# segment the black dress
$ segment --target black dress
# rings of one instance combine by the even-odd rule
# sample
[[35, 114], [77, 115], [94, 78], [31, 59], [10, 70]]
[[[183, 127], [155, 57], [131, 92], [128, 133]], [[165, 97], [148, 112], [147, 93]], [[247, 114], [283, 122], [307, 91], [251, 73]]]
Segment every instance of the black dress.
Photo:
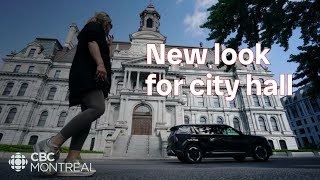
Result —
[[[78, 38], [78, 43], [76, 53], [71, 66], [69, 77], [69, 107], [81, 104], [81, 100], [84, 94], [85, 93], [91, 90], [102, 89], [104, 94], [104, 98], [107, 98], [110, 90], [111, 84], [111, 66], [108, 45], [106, 39], [106, 35], [102, 25], [98, 23], [94, 22], [90, 22], [86, 24], [79, 34], [77, 38]], [[98, 44], [104, 63], [107, 73], [107, 80], [103, 82], [95, 82], [95, 76], [97, 68], [96, 62], [94, 60], [89, 51], [88, 43], [95, 40]]]

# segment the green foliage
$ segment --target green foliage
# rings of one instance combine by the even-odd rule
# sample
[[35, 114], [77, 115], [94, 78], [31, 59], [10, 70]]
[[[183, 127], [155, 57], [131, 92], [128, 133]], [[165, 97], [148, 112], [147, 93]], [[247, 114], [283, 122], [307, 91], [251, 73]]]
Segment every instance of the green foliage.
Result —
[[[219, 0], [219, 2], [208, 9], [210, 14], [207, 20], [201, 27], [206, 28], [210, 30], [209, 36], [206, 40], [214, 40], [218, 43], [224, 44], [228, 47], [237, 50], [243, 43], [247, 44], [249, 48], [254, 47], [256, 43], [261, 43], [262, 47], [270, 48], [274, 44], [279, 44], [286, 51], [289, 47], [289, 39], [292, 35], [293, 29], [300, 28], [301, 35], [300, 38], [303, 39], [303, 44], [297, 48], [302, 52], [296, 55], [291, 55], [288, 62], [295, 62], [299, 64], [294, 77], [295, 80], [301, 79], [301, 81], [293, 86], [298, 87], [306, 85], [310, 86], [308, 95], [315, 97], [320, 95], [319, 91], [320, 73], [320, 9], [320, 0], [306, 0], [300, 1], [278, 0]], [[233, 67], [228, 67], [227, 70], [228, 72]]]
[[[0, 144], [0, 152], [19, 152], [23, 153], [21, 152], [32, 153], [33, 151], [32, 146], [30, 145], [14, 145]], [[102, 153], [104, 152], [94, 151], [86, 150], [82, 150], [81, 153]], [[64, 153], [67, 153], [69, 150], [70, 149], [66, 147], [62, 147], [61, 149], [62, 151], [60, 152]]]

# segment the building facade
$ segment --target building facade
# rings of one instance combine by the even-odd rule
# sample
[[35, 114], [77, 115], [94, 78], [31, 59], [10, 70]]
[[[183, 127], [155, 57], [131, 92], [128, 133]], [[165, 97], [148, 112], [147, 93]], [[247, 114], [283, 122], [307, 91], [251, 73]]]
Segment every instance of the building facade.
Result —
[[311, 148], [320, 147], [320, 100], [319, 98], [309, 98], [306, 94], [307, 87], [304, 87], [294, 92], [293, 96], [287, 96], [280, 99], [285, 109], [288, 119], [291, 128], [296, 136], [296, 140], [299, 148]]
[[[204, 124], [221, 123], [230, 125], [246, 134], [266, 136], [275, 149], [297, 149], [295, 138], [291, 130], [282, 105], [278, 96], [246, 96], [246, 73], [252, 74], [253, 78], [263, 81], [274, 76], [267, 68], [254, 64], [248, 67], [237, 64], [233, 71], [225, 72], [225, 68], [218, 69], [213, 63], [214, 52], [209, 50], [206, 65], [190, 65], [186, 64], [174, 65], [169, 64], [159, 65], [155, 63], [151, 65], [146, 65], [146, 44], [150, 43], [159, 45], [166, 44], [166, 52], [172, 48], [197, 48], [204, 49], [200, 47], [192, 47], [167, 45], [165, 36], [160, 33], [160, 15], [151, 3], [140, 15], [140, 27], [137, 32], [130, 34], [130, 42], [113, 42], [112, 73], [112, 85], [109, 96], [106, 100], [106, 113], [92, 124], [90, 133], [83, 148], [106, 152], [107, 156], [112, 154], [117, 148], [118, 142], [121, 137], [130, 137], [124, 142], [128, 144], [132, 136], [148, 136], [159, 139], [161, 151], [165, 148], [169, 128], [175, 125], [184, 124]], [[0, 78], [0, 144], [33, 144], [43, 139], [48, 138], [55, 134], [71, 119], [81, 111], [79, 107], [68, 107], [68, 79], [69, 71], [76, 49], [76, 37], [79, 31], [76, 25], [72, 23], [64, 46], [57, 39], [38, 38], [18, 53], [13, 53], [4, 58], [4, 63]], [[207, 73], [229, 80], [233, 83], [235, 79], [240, 79], [240, 85], [236, 98], [232, 101], [226, 101], [224, 97], [215, 95], [209, 96], [195, 96], [190, 93], [189, 87], [192, 80], [197, 79], [205, 80]], [[180, 96], [162, 96], [157, 93], [155, 87], [152, 96], [148, 96], [146, 92], [146, 85], [144, 81], [151, 72], [157, 74], [157, 80], [166, 79], [172, 82], [176, 79], [184, 79], [187, 84], [180, 87]], [[70, 139], [64, 145], [69, 146]], [[226, 92], [226, 87], [221, 88]]]

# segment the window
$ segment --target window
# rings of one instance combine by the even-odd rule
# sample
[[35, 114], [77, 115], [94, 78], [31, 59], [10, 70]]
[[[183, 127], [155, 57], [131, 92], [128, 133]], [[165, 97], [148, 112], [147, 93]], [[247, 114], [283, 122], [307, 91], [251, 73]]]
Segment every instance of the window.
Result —
[[255, 94], [253, 94], [252, 97], [253, 98], [253, 102], [254, 106], [260, 106], [259, 99], [257, 95]]
[[37, 143], [38, 137], [38, 136], [33, 135], [32, 137], [31, 135], [28, 145], [35, 145]]
[[307, 127], [308, 134], [309, 133], [311, 133], [311, 131], [309, 127]]
[[152, 28], [153, 26], [153, 21], [150, 17], [148, 20], [147, 18], [147, 28]]
[[202, 116], [201, 118], [200, 116], [200, 124], [206, 124], [206, 118]]
[[299, 128], [299, 133], [301, 134], [305, 134], [305, 129], [301, 128], [300, 130]]
[[2, 107], [0, 105], [0, 115], [2, 111]]
[[35, 66], [29, 66], [27, 73], [33, 73], [34, 67]]
[[297, 118], [298, 116], [298, 114], [295, 106], [291, 106], [290, 109], [293, 114], [294, 118]]
[[33, 49], [30, 49], [28, 56], [29, 57], [34, 57], [34, 56], [36, 49], [32, 48]]
[[279, 129], [277, 125], [276, 119], [273, 117], [272, 116], [270, 120], [272, 128], [274, 131], [279, 131]]
[[47, 100], [53, 100], [56, 92], [57, 90], [57, 88], [53, 87], [49, 90], [49, 92], [47, 98]]
[[94, 147], [95, 142], [95, 138], [93, 138], [91, 139], [90, 150], [92, 151]]
[[201, 97], [197, 97], [198, 106], [203, 107], [204, 105], [204, 101], [202, 95]]
[[17, 109], [16, 108], [12, 108], [9, 112], [5, 121], [5, 123], [9, 123], [9, 124], [13, 122], [14, 119], [17, 112]]
[[259, 120], [260, 129], [263, 131], [267, 131], [267, 129], [264, 119], [261, 117], [259, 117], [259, 118], [258, 122]]
[[184, 116], [184, 123], [186, 124], [190, 124], [190, 121], [189, 116]]
[[263, 78], [259, 78], [259, 80], [261, 83], [262, 85], [264, 83], [264, 79]]
[[287, 148], [287, 146], [285, 140], [281, 140], [279, 141], [280, 145], [280, 146], [282, 150], [286, 150]]
[[236, 103], [234, 99], [230, 101], [229, 100], [229, 104], [231, 108], [236, 108]]
[[14, 71], [14, 73], [18, 73], [21, 67], [21, 65], [16, 65]]
[[54, 78], [59, 78], [60, 76], [61, 70], [56, 70], [55, 75], [54, 73]]
[[271, 107], [271, 105], [270, 98], [268, 96], [264, 96], [264, 101], [266, 102], [264, 102], [266, 106]]
[[239, 131], [241, 131], [240, 125], [240, 121], [236, 118], [234, 118], [233, 121], [234, 128], [238, 130]]
[[219, 97], [216, 95], [214, 95], [213, 98], [213, 107], [220, 107]]
[[59, 118], [58, 122], [57, 127], [63, 127], [64, 126], [67, 115], [67, 113], [66, 112], [62, 112], [59, 117]]
[[45, 112], [42, 112], [39, 119], [37, 127], [38, 126], [43, 127], [45, 124], [46, 120], [48, 116], [48, 112], [47, 111], [43, 111]]
[[296, 121], [297, 126], [301, 126], [302, 124], [301, 120], [297, 120], [299, 121]]
[[118, 119], [119, 115], [119, 105], [118, 105], [114, 107], [113, 115], [113, 119], [115, 123]]
[[5, 89], [6, 90], [4, 90], [2, 95], [5, 96], [11, 95], [10, 94], [14, 85], [15, 84], [11, 82], [9, 83], [8, 83]]
[[318, 104], [316, 99], [312, 99], [310, 100], [311, 106], [312, 106], [314, 111], [317, 112], [319, 112], [320, 110], [320, 108]]
[[3, 135], [4, 134], [0, 133], [0, 142], [1, 142]]
[[301, 114], [301, 116], [304, 116], [305, 115], [302, 108], [300, 104], [298, 105], [299, 109], [299, 110]]
[[312, 124], [313, 123], [315, 123], [315, 121], [313, 117], [311, 117]]
[[69, 96], [70, 92], [68, 89], [65, 99], [65, 101], [68, 101], [69, 100]]
[[217, 122], [217, 124], [223, 124], [223, 119], [220, 117], [218, 117]]
[[315, 131], [318, 132], [319, 131], [317, 126], [314, 126]]
[[19, 92], [18, 92], [17, 96], [24, 96], [26, 91], [28, 87], [28, 84], [27, 83], [23, 83], [20, 88]]
[[224, 135], [238, 135], [240, 134], [231, 128], [229, 127], [227, 128], [225, 128], [223, 132]]
[[119, 81], [117, 84], [116, 94], [120, 94], [119, 93], [123, 87], [123, 81]]
[[308, 120], [304, 119], [304, 124], [307, 125], [307, 121]]
[[274, 147], [274, 144], [272, 140], [268, 140], [269, 143], [272, 149], [276, 149]]

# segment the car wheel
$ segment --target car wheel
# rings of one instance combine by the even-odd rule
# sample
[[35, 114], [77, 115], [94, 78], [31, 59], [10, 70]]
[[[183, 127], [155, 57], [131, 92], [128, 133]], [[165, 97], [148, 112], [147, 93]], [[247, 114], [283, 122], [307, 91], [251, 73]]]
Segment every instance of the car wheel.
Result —
[[200, 163], [202, 159], [202, 151], [200, 147], [196, 145], [190, 145], [185, 148], [185, 156], [184, 156], [186, 160], [186, 162], [191, 163]]
[[233, 158], [237, 161], [241, 161], [245, 160], [246, 157], [243, 155], [235, 155]]
[[252, 154], [253, 159], [255, 159], [257, 161], [267, 161], [269, 159], [269, 155], [268, 155], [266, 147], [263, 145], [255, 145], [254, 147], [253, 145]]
[[186, 160], [184, 156], [177, 156], [178, 160], [182, 162], [186, 162]]

